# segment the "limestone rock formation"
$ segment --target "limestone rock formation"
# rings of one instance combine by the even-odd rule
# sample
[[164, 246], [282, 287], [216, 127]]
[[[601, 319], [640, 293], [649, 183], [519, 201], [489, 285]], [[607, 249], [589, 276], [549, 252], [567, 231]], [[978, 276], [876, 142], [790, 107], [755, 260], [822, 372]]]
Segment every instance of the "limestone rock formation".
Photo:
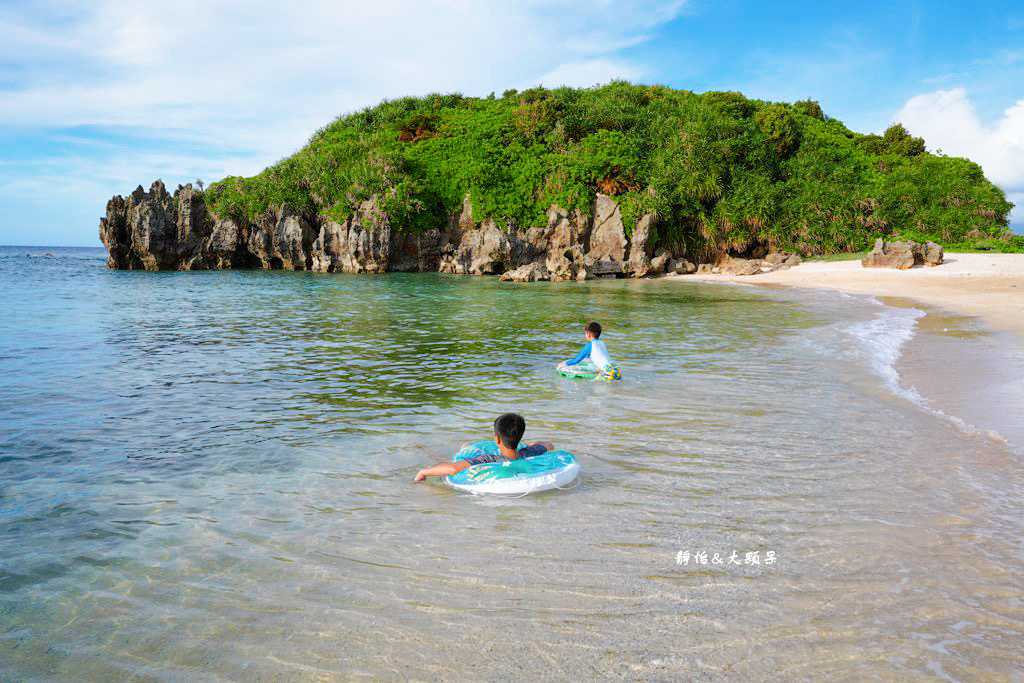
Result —
[[862, 260], [862, 267], [884, 267], [901, 269], [909, 269], [915, 264], [915, 251], [911, 242], [884, 242], [880, 237], [875, 243], [873, 250]]
[[595, 262], [604, 260], [619, 264], [617, 272], [622, 272], [621, 264], [626, 261], [628, 242], [626, 238], [619, 205], [609, 196], [599, 193], [595, 201], [593, 216], [593, 226], [590, 232], [589, 244], [587, 250], [589, 258]]
[[621, 262], [615, 260], [607, 254], [595, 261], [588, 254], [588, 264], [595, 277], [619, 277], [624, 275], [623, 267]]
[[[655, 271], [651, 259], [652, 243], [652, 216], [646, 214], [638, 220], [631, 236], [630, 243], [629, 257], [626, 263], [626, 271], [637, 277], [644, 277]], [[664, 261], [661, 261], [661, 272], [664, 268]], [[619, 223], [621, 227], [621, 218]]]
[[465, 231], [453, 253], [442, 259], [440, 271], [461, 274], [500, 274], [521, 264], [531, 255], [529, 245], [513, 231], [500, 229], [494, 219], [486, 219], [480, 226]]
[[[391, 225], [390, 218], [375, 198], [362, 202], [344, 219], [303, 212], [287, 205], [272, 206], [255, 218], [214, 215], [206, 205], [203, 193], [188, 185], [180, 186], [172, 196], [159, 180], [147, 191], [140, 186], [130, 196], [111, 198], [99, 230], [111, 268], [158, 270], [253, 268], [338, 272], [437, 271], [462, 274], [504, 274], [506, 280], [583, 280], [599, 277], [644, 277], [666, 273], [693, 273], [698, 267], [683, 257], [684, 246], [659, 244], [654, 216], [642, 215], [633, 227], [625, 225], [616, 198], [598, 193], [590, 212], [549, 207], [545, 224], [525, 227], [489, 218], [474, 220], [471, 198], [467, 195], [459, 212], [450, 216], [446, 224], [413, 235]], [[766, 269], [781, 267], [800, 257], [770, 253], [763, 262], [728, 258], [716, 271], [756, 272], [758, 262]]]
[[783, 252], [772, 252], [765, 255], [760, 261], [761, 268], [762, 272], [768, 272], [774, 270], [786, 269], [802, 262], [802, 258], [797, 254], [790, 254]]
[[693, 274], [698, 270], [696, 265], [684, 258], [683, 257], [670, 259], [667, 265], [667, 269], [669, 273], [682, 274]]
[[939, 245], [930, 241], [923, 245], [913, 241], [898, 241], [886, 242], [880, 238], [876, 240], [872, 250], [861, 262], [863, 267], [886, 267], [904, 270], [914, 266], [923, 264], [931, 266], [941, 264], [944, 258], [943, 248]]
[[[176, 266], [178, 254], [198, 237], [192, 221], [196, 208], [190, 204], [185, 223], [179, 230], [177, 204], [160, 180], [154, 182], [148, 193], [140, 186], [127, 198], [116, 196], [107, 203], [107, 216], [100, 221], [100, 237], [108, 249], [108, 265], [113, 268], [157, 270]], [[178, 243], [179, 234], [185, 237], [184, 243]]]
[[921, 254], [924, 265], [931, 266], [940, 265], [944, 260], [944, 249], [940, 244], [929, 241], [921, 247]]
[[504, 272], [500, 277], [500, 280], [505, 281], [528, 282], [546, 280], [550, 280], [550, 275], [544, 264], [534, 262], [519, 267], [513, 270]]
[[718, 265], [719, 271], [722, 274], [734, 275], [741, 276], [757, 274], [762, 270], [759, 260], [735, 258], [730, 258], [723, 261]]

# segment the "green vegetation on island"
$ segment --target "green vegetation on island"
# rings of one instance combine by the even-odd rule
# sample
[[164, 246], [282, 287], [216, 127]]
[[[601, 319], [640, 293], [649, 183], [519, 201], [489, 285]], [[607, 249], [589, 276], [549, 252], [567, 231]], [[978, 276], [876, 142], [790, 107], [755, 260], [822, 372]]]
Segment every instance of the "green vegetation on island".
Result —
[[687, 253], [704, 257], [762, 246], [796, 250], [809, 255], [864, 250], [878, 237], [932, 240], [947, 245], [986, 244], [997, 250], [1024, 250], [1024, 239], [1008, 236], [1007, 215], [1013, 206], [973, 161], [926, 152], [924, 143], [896, 123], [883, 136], [858, 134], [823, 113], [817, 102], [775, 103], [748, 99], [736, 92], [694, 92], [615, 81], [599, 88], [508, 90], [501, 97], [473, 98], [457, 94], [402, 98], [341, 117], [315, 134], [304, 148], [251, 178], [229, 177], [210, 186], [204, 194], [212, 210], [224, 217], [253, 220], [284, 203], [305, 214], [344, 220], [364, 201], [375, 197], [396, 231], [412, 233], [443, 226], [470, 195], [475, 221], [491, 218], [522, 228], [546, 223], [545, 210], [552, 204], [589, 213], [597, 192], [616, 196], [628, 231], [642, 214], [656, 214], [656, 241], [685, 246]]

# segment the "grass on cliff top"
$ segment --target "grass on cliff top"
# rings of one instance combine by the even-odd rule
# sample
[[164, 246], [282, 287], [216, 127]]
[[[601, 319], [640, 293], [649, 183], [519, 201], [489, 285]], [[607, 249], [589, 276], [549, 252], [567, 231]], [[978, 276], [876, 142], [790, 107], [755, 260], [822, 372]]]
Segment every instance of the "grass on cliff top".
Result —
[[205, 197], [216, 214], [254, 222], [288, 205], [301, 212], [343, 221], [366, 200], [375, 199], [398, 231], [414, 233], [443, 226], [469, 195], [476, 221], [489, 217], [511, 226], [543, 225], [549, 205], [589, 213], [597, 192], [616, 196], [629, 232], [644, 212], [657, 215], [656, 242], [685, 246], [688, 255], [701, 258], [763, 246], [819, 254], [864, 250], [879, 236], [905, 235], [952, 245], [973, 238], [997, 240], [1005, 235], [1010, 204], [974, 162], [927, 153], [923, 141], [896, 124], [882, 136], [857, 134], [823, 112], [816, 102], [776, 103], [752, 100], [733, 92], [694, 92], [619, 82], [588, 89], [534, 89], [481, 98], [437, 94], [393, 100], [339, 118], [314, 134], [305, 148], [250, 178], [232, 176], [211, 185]]

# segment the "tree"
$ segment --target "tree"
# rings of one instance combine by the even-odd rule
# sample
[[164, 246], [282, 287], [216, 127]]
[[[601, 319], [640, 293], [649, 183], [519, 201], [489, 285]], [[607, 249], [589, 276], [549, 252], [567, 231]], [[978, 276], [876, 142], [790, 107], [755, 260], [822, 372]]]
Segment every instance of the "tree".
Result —
[[818, 102], [810, 99], [794, 102], [794, 108], [796, 112], [820, 120], [825, 120], [825, 116]]
[[925, 141], [921, 138], [913, 137], [902, 124], [896, 123], [888, 128], [885, 132], [883, 138], [888, 153], [911, 157], [917, 156], [925, 152]]
[[787, 106], [779, 104], [773, 104], [764, 107], [755, 114], [754, 119], [757, 125], [782, 158], [790, 156], [799, 147], [799, 129], [794, 116]]

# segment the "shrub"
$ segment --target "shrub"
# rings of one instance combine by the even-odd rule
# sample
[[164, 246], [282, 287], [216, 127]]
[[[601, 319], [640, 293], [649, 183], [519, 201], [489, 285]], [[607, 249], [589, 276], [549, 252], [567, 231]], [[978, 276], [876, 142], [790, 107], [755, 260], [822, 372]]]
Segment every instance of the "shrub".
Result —
[[820, 104], [816, 101], [808, 99], [795, 102], [793, 106], [796, 112], [803, 115], [820, 120], [825, 120], [825, 116], [821, 108]]
[[759, 128], [781, 157], [788, 157], [795, 151], [799, 144], [799, 129], [795, 117], [787, 106], [775, 104], [767, 106], [759, 110], [755, 115], [754, 119]]
[[617, 195], [628, 232], [643, 213], [658, 215], [655, 240], [686, 245], [689, 254], [708, 256], [764, 244], [816, 254], [867, 248], [878, 235], [909, 234], [949, 244], [994, 239], [1008, 249], [1018, 242], [1004, 240], [1010, 203], [972, 161], [928, 154], [923, 142], [897, 123], [880, 136], [855, 134], [810, 99], [790, 104], [754, 101], [734, 92], [693, 92], [617, 81], [596, 88], [507, 90], [500, 98], [436, 94], [392, 100], [340, 117], [315, 133], [304, 148], [250, 178], [228, 177], [205, 188], [208, 205], [217, 215], [252, 221], [288, 205], [308, 216], [344, 220], [368, 199], [376, 198], [399, 233], [443, 227], [468, 194], [476, 221], [489, 217], [525, 227], [544, 223], [548, 205], [591, 212], [596, 192]]

